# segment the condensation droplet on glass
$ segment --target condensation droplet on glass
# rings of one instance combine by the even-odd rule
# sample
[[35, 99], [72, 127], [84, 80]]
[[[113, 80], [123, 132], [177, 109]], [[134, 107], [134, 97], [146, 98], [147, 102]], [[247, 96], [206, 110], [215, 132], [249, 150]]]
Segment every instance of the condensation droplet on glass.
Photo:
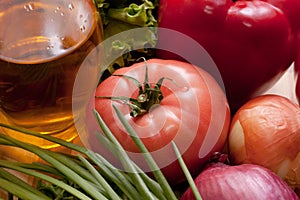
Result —
[[29, 3], [29, 4], [24, 5], [24, 9], [27, 11], [31, 11], [34, 10], [34, 4], [33, 3]]
[[83, 32], [85, 32], [86, 28], [84, 25], [81, 25], [80, 27], [80, 31]]
[[60, 15], [63, 16], [64, 16], [64, 13], [62, 11]]
[[54, 19], [52, 18], [51, 17], [50, 22], [54, 22]]
[[71, 2], [68, 6], [68, 7], [71, 12], [74, 8], [74, 6]]
[[49, 47], [48, 45], [46, 49], [49, 50], [54, 48], [54, 46], [53, 45], [49, 45]]
[[85, 18], [84, 23], [87, 23], [89, 21], [86, 19]]
[[80, 14], [79, 17], [82, 18], [83, 18], [83, 14]]
[[55, 14], [56, 12], [57, 14], [60, 9], [59, 5], [57, 8], [56, 6], [56, 9], [54, 10]]

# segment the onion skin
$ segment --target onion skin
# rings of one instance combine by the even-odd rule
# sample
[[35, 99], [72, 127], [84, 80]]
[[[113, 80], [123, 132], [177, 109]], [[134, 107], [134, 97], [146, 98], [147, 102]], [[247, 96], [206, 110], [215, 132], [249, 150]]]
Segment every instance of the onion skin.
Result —
[[273, 171], [287, 182], [289, 186], [298, 191], [300, 187], [300, 107], [290, 100], [282, 96], [269, 94], [257, 97], [244, 104], [233, 117], [229, 135], [228, 146], [230, 160], [234, 164], [239, 164], [250, 163], [260, 165]]
[[299, 35], [299, 43], [298, 47], [299, 45], [298, 55], [295, 61], [295, 72], [297, 76], [296, 89], [295, 88], [296, 95], [299, 103], [300, 105], [300, 33]]
[[[300, 76], [298, 71], [298, 76], [296, 86], [296, 93], [299, 104], [300, 104]], [[298, 70], [300, 71], [300, 66]]]
[[[272, 200], [276, 199], [289, 200], [297, 200], [299, 199], [296, 194], [281, 178], [271, 171], [261, 166], [250, 164], [245, 164], [234, 166], [227, 165], [222, 163], [214, 163], [197, 176], [195, 180], [196, 185], [200, 193], [203, 200], [233, 200], [237, 199], [250, 200]], [[195, 199], [190, 187], [182, 196], [180, 200], [191, 200]]]

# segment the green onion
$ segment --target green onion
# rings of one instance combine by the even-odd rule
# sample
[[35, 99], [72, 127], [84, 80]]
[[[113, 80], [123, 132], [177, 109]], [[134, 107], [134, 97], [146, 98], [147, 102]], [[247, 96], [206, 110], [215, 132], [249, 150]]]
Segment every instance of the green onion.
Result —
[[[67, 191], [73, 194], [77, 197], [81, 199], [85, 199], [86, 200], [91, 199], [79, 191], [63, 182], [57, 179], [41, 173], [39, 173], [33, 170], [27, 169], [22, 168], [15, 165], [9, 162], [8, 162], [1, 160], [0, 161], [0, 166], [6, 168], [12, 169], [29, 175], [45, 180], [53, 184], [65, 189]], [[26, 188], [28, 189], [26, 191], [30, 192], [30, 190], [26, 187], [24, 187], [24, 185], [18, 185], [20, 187], [12, 188], [9, 190], [7, 191], [11, 191], [14, 194], [18, 193], [18, 191], [20, 188], [22, 186], [23, 189]], [[40, 199], [38, 198], [33, 198], [30, 200], [35, 199]], [[3, 186], [0, 183], [1, 187]], [[41, 198], [43, 197], [41, 194]], [[16, 183], [14, 184], [17, 185]]]
[[116, 184], [119, 188], [129, 199], [136, 200], [140, 198], [140, 194], [132, 184], [129, 179], [131, 179], [126, 175], [128, 174], [124, 174], [113, 166], [99, 154], [95, 154], [91, 152], [88, 154], [92, 154], [89, 157], [99, 166], [101, 167], [103, 173], [108, 177], [109, 177], [112, 182]]
[[24, 189], [24, 188], [17, 184], [9, 180], [8, 180], [1, 178], [0, 179], [0, 187], [5, 190], [8, 191], [17, 196], [20, 197], [25, 200], [31, 200], [35, 199], [44, 200], [51, 200], [51, 199], [43, 195], [39, 195], [29, 190]]
[[47, 199], [47, 197], [42, 193], [36, 189], [29, 185], [21, 179], [12, 174], [5, 170], [1, 168], [0, 169], [0, 179], [2, 179], [2, 183], [5, 183], [5, 180], [11, 182], [9, 183], [14, 184], [14, 187], [9, 187], [8, 185], [0, 184], [0, 187], [4, 188], [2, 189], [7, 189], [8, 186], [8, 191], [13, 192], [11, 193], [18, 194], [20, 190], [26, 194], [21, 194], [24, 196], [21, 198], [26, 199], [30, 197], [25, 195], [29, 194], [33, 195], [34, 194], [44, 199]]
[[[37, 155], [41, 158], [53, 165], [55, 167], [63, 174], [71, 180], [76, 183], [96, 200], [97, 199], [105, 199], [103, 195], [94, 187], [92, 187], [90, 183], [86, 180], [79, 176], [78, 174], [61, 162], [52, 157], [53, 152], [43, 149], [34, 145], [25, 143], [17, 140], [13, 138], [9, 138], [7, 137], [6, 139], [11, 142], [23, 148], [24, 149], [36, 154]], [[0, 133], [0, 137], [3, 138], [6, 136], [1, 134]]]
[[185, 164], [183, 159], [182, 158], [178, 148], [177, 149], [177, 145], [172, 140], [172, 145], [176, 155], [179, 163], [183, 171], [188, 182], [193, 193], [196, 200], [202, 200], [202, 198], [199, 192], [191, 175], [188, 170], [187, 166]]
[[168, 182], [167, 181], [163, 174], [149, 152], [138, 136], [134, 130], [126, 120], [120, 110], [118, 109], [114, 106], [114, 108], [120, 120], [127, 131], [135, 143], [139, 148], [150, 168], [151, 169], [153, 169], [153, 171], [152, 171], [155, 177], [160, 184], [168, 199], [177, 199], [177, 198]]
[[[1, 127], [11, 129], [26, 134], [42, 138], [63, 146], [71, 150], [77, 151], [80, 155], [74, 156], [52, 151], [48, 149], [43, 149], [37, 146], [23, 142], [0, 133], [0, 145], [6, 145], [21, 148], [37, 155], [48, 163], [26, 163], [0, 160], [0, 187], [5, 190], [23, 199], [49, 199], [42, 192], [22, 181], [14, 175], [3, 169], [6, 168], [20, 172], [40, 179], [57, 186], [75, 197], [82, 199], [129, 199], [133, 200], [146, 199], [158, 199], [160, 200], [169, 199], [173, 200], [177, 198], [171, 187], [160, 170], [157, 164], [143, 143], [118, 109], [114, 108], [121, 122], [140, 150], [153, 174], [155, 179], [150, 178], [137, 164], [132, 161], [124, 149], [111, 132], [98, 113], [94, 111], [96, 117], [104, 135], [97, 133], [99, 139], [119, 160], [126, 171], [119, 170], [102, 156], [84, 147], [47, 135], [43, 135], [35, 132], [6, 125], [0, 123]], [[197, 199], [202, 199], [196, 188], [193, 181], [175, 144], [173, 143], [174, 150], [178, 158], [178, 160]], [[74, 185], [78, 185], [82, 190], [80, 191], [76, 188], [64, 182], [63, 180], [70, 180]]]
[[111, 187], [101, 175], [85, 158], [80, 155], [78, 155], [79, 159], [85, 164], [87, 168], [91, 173], [93, 175], [94, 175], [97, 180], [107, 193], [110, 198], [116, 200], [121, 200], [121, 199], [114, 191]]
[[[162, 189], [158, 183], [152, 179], [147, 175], [145, 174], [143, 170], [141, 170], [133, 161], [132, 163], [143, 180], [155, 196], [161, 200], [167, 199], [166, 198]], [[115, 154], [116, 158], [117, 156], [115, 148], [111, 148], [114, 146], [116, 146], [110, 142], [106, 137], [101, 134], [97, 134], [97, 135], [99, 139], [105, 146], [106, 147], [111, 150], [111, 152]], [[112, 167], [111, 165], [110, 167]]]
[[140, 192], [144, 199], [148, 199], [150, 200], [154, 198], [153, 194], [151, 193], [149, 189], [143, 181], [139, 174], [138, 174], [129, 157], [126, 152], [110, 131], [109, 129], [104, 122], [98, 112], [94, 111], [94, 113], [102, 130], [107, 130], [103, 132], [105, 133], [107, 138], [116, 146], [116, 150], [118, 150], [118, 156], [122, 164], [126, 171], [128, 171], [128, 175], [133, 179], [136, 184], [138, 191]]

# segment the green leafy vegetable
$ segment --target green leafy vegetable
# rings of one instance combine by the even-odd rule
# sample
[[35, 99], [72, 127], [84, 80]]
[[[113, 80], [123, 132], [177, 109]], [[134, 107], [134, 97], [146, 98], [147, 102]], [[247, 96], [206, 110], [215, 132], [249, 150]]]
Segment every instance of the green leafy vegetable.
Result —
[[[97, 7], [102, 19], [104, 34], [104, 39], [106, 39], [121, 32], [136, 28], [147, 27], [157, 27], [158, 0], [94, 0], [96, 7]], [[116, 69], [132, 65], [136, 60], [137, 58], [144, 57], [148, 59], [154, 57], [155, 53], [154, 49], [156, 45], [157, 39], [157, 32], [153, 29], [149, 29], [149, 34], [144, 36], [143, 41], [136, 41], [135, 38], [129, 38], [125, 41], [120, 41], [118, 40], [112, 41], [111, 48], [106, 50], [105, 48], [106, 54], [113, 54], [116, 52], [121, 52], [122, 56], [118, 58], [112, 63], [110, 65], [106, 71], [108, 76], [113, 73]], [[145, 48], [141, 49], [134, 49], [134, 44], [137, 42], [141, 42]]]

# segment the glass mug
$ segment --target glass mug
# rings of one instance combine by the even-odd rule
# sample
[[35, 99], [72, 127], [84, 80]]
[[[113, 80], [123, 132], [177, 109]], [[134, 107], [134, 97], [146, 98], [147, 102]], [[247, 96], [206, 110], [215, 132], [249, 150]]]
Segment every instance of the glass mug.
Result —
[[[81, 64], [90, 51], [102, 41], [102, 26], [100, 16], [92, 0], [1, 0], [0, 7], [0, 122], [13, 126], [23, 128], [43, 134], [48, 134], [69, 141], [77, 137], [77, 133], [74, 123], [75, 117], [72, 113], [72, 92], [73, 86], [77, 72]], [[1, 132], [45, 148], [50, 148], [57, 145], [42, 139], [38, 139], [7, 129], [2, 128]]]

